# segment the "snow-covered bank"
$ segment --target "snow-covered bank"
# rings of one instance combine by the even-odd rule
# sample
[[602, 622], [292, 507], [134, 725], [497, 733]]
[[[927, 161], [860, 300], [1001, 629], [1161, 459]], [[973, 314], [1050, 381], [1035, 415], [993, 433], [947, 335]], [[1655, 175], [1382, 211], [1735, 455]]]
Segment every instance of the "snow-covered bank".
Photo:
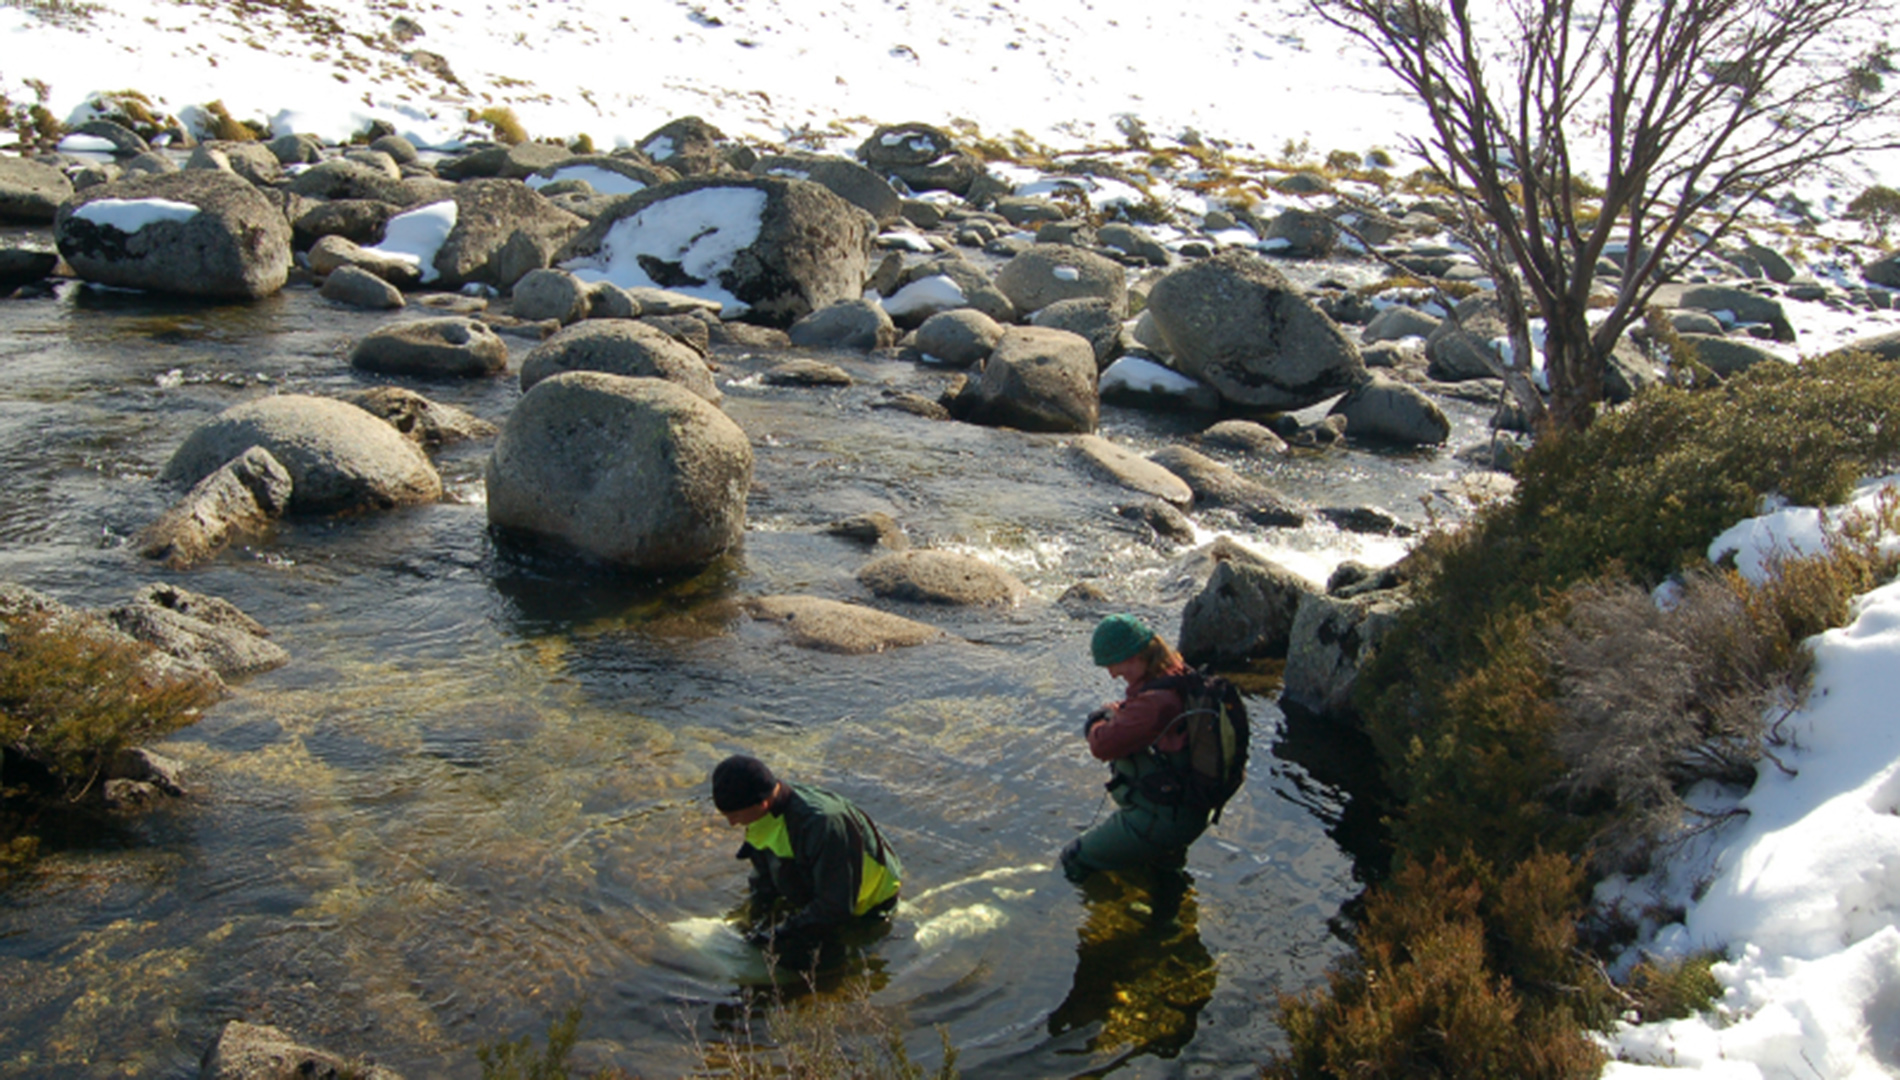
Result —
[[28, 78], [47, 84], [51, 110], [63, 120], [93, 91], [139, 89], [170, 111], [220, 100], [236, 118], [343, 140], [378, 117], [427, 146], [453, 142], [464, 134], [467, 110], [507, 104], [533, 135], [567, 138], [587, 132], [600, 147], [630, 145], [671, 118], [697, 113], [736, 138], [781, 141], [803, 129], [832, 134], [856, 121], [945, 123], [961, 117], [998, 136], [1020, 131], [1057, 146], [1125, 142], [1119, 123], [1174, 137], [1186, 129], [1275, 151], [1287, 140], [1351, 149], [1391, 144], [1408, 107], [1359, 55], [1342, 56], [1340, 35], [1314, 20], [1303, 3], [1220, 0], [1170, 9], [1124, 2], [1006, 5], [970, 0], [913, 3], [843, 0], [817, 5], [781, 0], [571, 0], [567, 2], [447, 0], [413, 12], [400, 5], [177, 4], [166, 0], [116, 0], [112, 3], [0, 6], [0, 89], [17, 101], [32, 101]]
[[[1788, 772], [1767, 763], [1751, 791], [1726, 803], [1748, 812], [1682, 852], [1652, 880], [1606, 883], [1600, 897], [1621, 896], [1630, 907], [1674, 907], [1687, 912], [1681, 921], [1659, 928], [1646, 951], [1667, 958], [1715, 948], [1728, 956], [1713, 969], [1725, 992], [1714, 1011], [1700, 1017], [1622, 1029], [1609, 1042], [1620, 1059], [1603, 1074], [1613, 1080], [1683, 1076], [1684, 1071], [1736, 1080], [1785, 1077], [1870, 1078], [1900, 1074], [1900, 771], [1900, 587], [1897, 581], [1859, 598], [1853, 623], [1815, 638], [1816, 679], [1806, 705], [1778, 726], [1791, 743], [1776, 754]], [[1810, 508], [1786, 508], [1739, 524], [1710, 545], [1711, 559], [1733, 550], [1744, 573], [1756, 577], [1769, 551], [1812, 552], [1822, 543], [1822, 513]], [[1864, 486], [1852, 505], [1869, 510], [1883, 489], [1900, 487], [1900, 476]]]

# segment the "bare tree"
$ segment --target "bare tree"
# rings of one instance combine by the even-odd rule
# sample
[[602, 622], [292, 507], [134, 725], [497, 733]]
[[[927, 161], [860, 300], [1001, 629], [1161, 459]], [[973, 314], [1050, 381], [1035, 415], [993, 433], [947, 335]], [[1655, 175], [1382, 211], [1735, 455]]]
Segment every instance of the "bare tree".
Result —
[[[1308, 0], [1318, 15], [1364, 42], [1423, 105], [1431, 127], [1411, 145], [1471, 212], [1480, 256], [1497, 282], [1518, 365], [1528, 364], [1529, 318], [1542, 316], [1551, 419], [1558, 427], [1586, 427], [1596, 415], [1611, 349], [1664, 284], [1719, 241], [1754, 202], [1803, 173], [1856, 152], [1900, 146], [1892, 92], [1870, 94], [1850, 81], [1852, 41], [1872, 42], [1891, 16], [1889, 0], [1477, 0]], [[1591, 296], [1598, 260], [1620, 239], [1623, 269], [1613, 303], [1593, 322]], [[1525, 401], [1537, 416], [1542, 402]]]

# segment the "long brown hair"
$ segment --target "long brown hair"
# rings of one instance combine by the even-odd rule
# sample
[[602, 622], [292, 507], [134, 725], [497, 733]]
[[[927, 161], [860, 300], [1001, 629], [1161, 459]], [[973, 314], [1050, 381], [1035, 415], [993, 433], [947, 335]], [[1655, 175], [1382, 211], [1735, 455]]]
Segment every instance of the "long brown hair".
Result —
[[1185, 666], [1185, 662], [1178, 652], [1163, 638], [1157, 633], [1151, 639], [1133, 658], [1143, 661], [1143, 678], [1149, 678], [1175, 667]]

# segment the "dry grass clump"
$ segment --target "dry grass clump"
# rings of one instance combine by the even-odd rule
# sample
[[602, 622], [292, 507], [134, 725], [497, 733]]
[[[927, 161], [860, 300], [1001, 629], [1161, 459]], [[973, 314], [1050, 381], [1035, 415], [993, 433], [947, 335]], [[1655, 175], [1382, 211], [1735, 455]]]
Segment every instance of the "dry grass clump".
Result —
[[471, 119], [489, 125], [497, 142], [507, 145], [517, 145], [528, 142], [530, 138], [525, 128], [512, 109], [506, 106], [490, 106], [472, 114]]

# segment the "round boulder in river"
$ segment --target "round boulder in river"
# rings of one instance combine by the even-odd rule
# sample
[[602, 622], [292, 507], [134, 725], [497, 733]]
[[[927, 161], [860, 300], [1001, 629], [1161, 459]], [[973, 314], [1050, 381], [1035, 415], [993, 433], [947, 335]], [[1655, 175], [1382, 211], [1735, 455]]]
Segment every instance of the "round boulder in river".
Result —
[[429, 376], [484, 376], [504, 371], [508, 360], [508, 345], [484, 323], [461, 315], [409, 320], [381, 328], [360, 339], [349, 356], [352, 368], [386, 374]]
[[983, 366], [981, 376], [972, 382], [961, 397], [959, 408], [967, 407], [966, 419], [974, 423], [1040, 432], [1077, 433], [1094, 431], [1100, 414], [1094, 349], [1086, 339], [1067, 331], [1034, 327], [1014, 327], [1008, 328]]
[[1226, 252], [1167, 274], [1150, 291], [1147, 312], [1179, 371], [1214, 387], [1227, 402], [1261, 409], [1289, 411], [1310, 406], [1352, 388], [1364, 379], [1366, 369], [1354, 343], [1267, 261], [1243, 252]]
[[59, 206], [74, 193], [72, 183], [61, 169], [34, 160], [8, 155], [0, 156], [0, 221], [36, 223], [54, 222]]
[[442, 495], [439, 475], [422, 451], [389, 424], [358, 407], [329, 398], [287, 394], [268, 396], [234, 406], [193, 432], [173, 454], [160, 479], [191, 486], [254, 446], [264, 447], [292, 477], [289, 511], [302, 514], [391, 507], [436, 501]]
[[557, 374], [534, 385], [508, 417], [486, 470], [488, 521], [507, 532], [554, 539], [587, 554], [625, 565], [660, 570], [686, 569], [706, 564], [741, 542], [754, 457], [746, 434], [712, 404], [670, 381], [583, 371]]
[[994, 283], [1021, 312], [1033, 312], [1061, 300], [1093, 298], [1106, 301], [1112, 314], [1119, 319], [1127, 313], [1126, 276], [1122, 266], [1111, 259], [1082, 248], [1064, 244], [1039, 244], [1013, 257], [998, 270]]
[[273, 294], [285, 285], [291, 260], [291, 229], [282, 211], [257, 189], [234, 174], [206, 169], [147, 175], [90, 187], [60, 208], [55, 223], [56, 244], [79, 277], [100, 284], [216, 299], [253, 299]]
[[723, 397], [714, 382], [712, 372], [697, 351], [657, 327], [635, 320], [606, 319], [586, 321], [563, 329], [531, 350], [521, 363], [520, 382], [524, 392], [549, 377], [568, 371], [596, 371], [623, 376], [664, 379], [679, 385], [711, 403], [718, 404]]

